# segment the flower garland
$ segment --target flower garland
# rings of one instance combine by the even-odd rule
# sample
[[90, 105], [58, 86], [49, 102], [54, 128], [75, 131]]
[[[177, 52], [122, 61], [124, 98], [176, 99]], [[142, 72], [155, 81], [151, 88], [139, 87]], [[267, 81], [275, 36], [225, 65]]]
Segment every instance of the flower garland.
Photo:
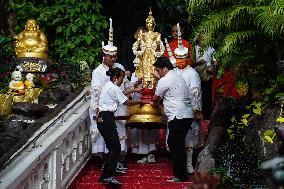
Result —
[[160, 40], [159, 39], [160, 47], [158, 52], [157, 49], [157, 43], [153, 43], [152, 46], [152, 51], [155, 57], [160, 57], [164, 54], [165, 48], [162, 41]]
[[[146, 47], [145, 43], [141, 40], [140, 40], [138, 41], [137, 41], [134, 43], [132, 48], [134, 55], [138, 56], [143, 54], [146, 48]], [[140, 49], [140, 50], [137, 49], [141, 48]]]

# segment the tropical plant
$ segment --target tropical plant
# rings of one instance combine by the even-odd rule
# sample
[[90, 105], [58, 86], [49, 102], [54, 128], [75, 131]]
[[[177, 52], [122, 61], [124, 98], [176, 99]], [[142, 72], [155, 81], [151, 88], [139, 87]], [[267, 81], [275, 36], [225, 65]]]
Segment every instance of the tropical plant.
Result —
[[218, 175], [220, 178], [220, 188], [230, 188], [233, 184], [232, 178], [228, 175], [227, 170], [224, 168], [214, 168], [212, 169], [211, 169], [207, 172], [211, 175]]
[[[284, 93], [283, 95], [284, 85], [284, 77], [283, 75], [279, 75], [276, 80], [271, 80], [268, 88], [264, 89], [263, 96], [264, 97], [260, 100], [256, 101], [255, 100], [245, 107], [245, 109], [243, 112], [243, 116], [239, 117], [232, 116], [231, 121], [231, 125], [227, 128], [227, 132], [230, 139], [234, 139], [236, 136], [238, 137], [242, 135], [242, 134], [248, 127], [251, 123], [252, 120], [258, 116], [261, 116], [265, 109], [270, 106], [273, 102], [277, 101], [280, 99], [278, 98], [283, 99]], [[266, 130], [266, 131], [262, 133], [259, 130], [259, 136], [266, 142], [273, 143], [273, 139], [274, 139], [276, 135], [274, 131], [275, 130]], [[281, 122], [282, 118], [282, 109], [283, 103], [281, 106], [280, 114], [278, 118], [275, 118], [276, 121]]]
[[[251, 63], [264, 64], [271, 66], [277, 61], [277, 46], [283, 42], [283, 38], [281, 37], [284, 33], [284, 2], [281, 0], [241, 0], [237, 1], [231, 0], [209, 0], [205, 1], [201, 0], [187, 0], [187, 10], [190, 16], [190, 23], [196, 26], [196, 30], [193, 36], [193, 42], [197, 42], [199, 36], [202, 32], [205, 36], [204, 40], [205, 46], [212, 46], [216, 47], [216, 58], [221, 59], [221, 70], [223, 70], [227, 67], [235, 67], [242, 64], [249, 68]], [[268, 55], [269, 57], [264, 57]]]
[[9, 82], [10, 80], [10, 75], [13, 70], [14, 70], [15, 66], [14, 56], [15, 54], [12, 43], [14, 40], [13, 38], [2, 36], [0, 34], [0, 91], [7, 91]]
[[16, 16], [15, 29], [17, 33], [24, 29], [24, 25], [29, 18], [35, 18], [39, 24], [41, 29], [47, 36], [49, 43], [50, 58], [56, 61], [60, 59], [67, 59], [71, 61], [75, 61], [79, 63], [82, 60], [87, 61], [89, 65], [94, 66], [99, 63], [96, 58], [101, 52], [101, 42], [103, 39], [103, 35], [102, 30], [107, 27], [107, 24], [104, 17], [101, 15], [100, 11], [102, 7], [99, 1], [83, 0], [56, 0], [52, 1], [46, 0], [41, 1], [31, 0], [9, 0], [8, 8], [15, 13]]
[[2, 65], [6, 64], [11, 61], [12, 58], [13, 60], [14, 53], [15, 55], [12, 43], [14, 40], [13, 38], [7, 37], [0, 35], [0, 64]]

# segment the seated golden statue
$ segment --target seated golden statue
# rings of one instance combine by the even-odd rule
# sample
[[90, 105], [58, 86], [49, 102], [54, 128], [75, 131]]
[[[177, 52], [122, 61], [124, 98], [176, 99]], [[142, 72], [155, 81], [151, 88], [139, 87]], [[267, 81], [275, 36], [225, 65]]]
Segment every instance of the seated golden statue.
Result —
[[48, 58], [48, 43], [46, 37], [39, 29], [39, 27], [34, 19], [29, 19], [26, 24], [25, 26], [25, 30], [15, 36], [16, 41], [15, 44], [15, 49], [17, 57], [29, 57], [44, 58]]
[[155, 84], [155, 80], [152, 74], [154, 72], [154, 68], [153, 65], [158, 57], [162, 56], [164, 51], [164, 46], [161, 40], [161, 34], [157, 32], [154, 32], [155, 24], [155, 20], [152, 14], [151, 10], [150, 10], [148, 18], [146, 20], [146, 26], [148, 30], [148, 31], [139, 33], [137, 41], [134, 44], [132, 49], [134, 54], [136, 57], [134, 61], [135, 67], [136, 65], [136, 69], [135, 73], [138, 78], [142, 78], [142, 82], [144, 87], [153, 88]]

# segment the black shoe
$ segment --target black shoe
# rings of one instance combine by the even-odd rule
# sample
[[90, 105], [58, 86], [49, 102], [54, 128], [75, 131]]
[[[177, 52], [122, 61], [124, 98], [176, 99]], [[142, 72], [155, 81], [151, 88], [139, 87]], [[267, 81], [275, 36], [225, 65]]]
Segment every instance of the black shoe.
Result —
[[122, 167], [116, 167], [116, 173], [126, 174], [127, 173], [125, 169]]
[[174, 177], [168, 180], [166, 181], [170, 183], [182, 182], [186, 182], [186, 179], [180, 179], [176, 177]]
[[106, 183], [116, 185], [122, 185], [122, 183], [118, 181], [115, 177], [110, 177], [108, 178], [100, 178], [100, 180], [99, 181], [103, 183]]
[[117, 162], [116, 170], [117, 169], [122, 169], [126, 171], [127, 170], [126, 166], [122, 165], [124, 164], [120, 162]]
[[102, 172], [103, 170], [105, 165], [105, 161], [102, 165], [101, 170]]

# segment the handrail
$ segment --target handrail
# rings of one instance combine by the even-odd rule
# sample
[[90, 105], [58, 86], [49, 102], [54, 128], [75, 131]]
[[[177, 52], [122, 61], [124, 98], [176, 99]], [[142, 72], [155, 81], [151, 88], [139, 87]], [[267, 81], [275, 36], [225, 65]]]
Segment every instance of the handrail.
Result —
[[64, 116], [66, 113], [67, 112], [74, 108], [77, 104], [83, 100], [86, 100], [86, 89], [82, 89], [84, 90], [69, 104], [54, 118], [46, 123], [35, 132], [22, 147], [13, 154], [5, 163], [2, 167], [0, 171], [0, 173], [8, 166], [19, 156], [33, 143], [35, 144], [36, 140], [43, 134], [52, 126], [59, 120], [64, 118]]

